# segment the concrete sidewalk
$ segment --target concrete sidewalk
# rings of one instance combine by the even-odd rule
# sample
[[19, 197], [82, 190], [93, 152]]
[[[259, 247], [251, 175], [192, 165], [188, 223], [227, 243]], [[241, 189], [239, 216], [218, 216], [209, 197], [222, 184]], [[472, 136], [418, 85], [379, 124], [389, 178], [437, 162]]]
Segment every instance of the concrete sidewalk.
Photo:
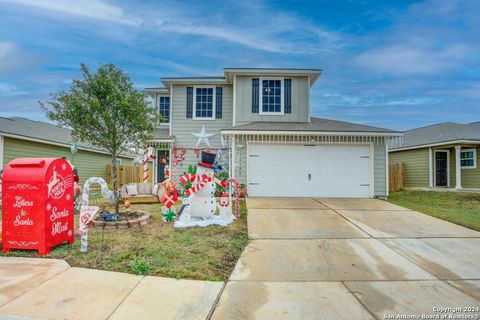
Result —
[[204, 319], [208, 316], [223, 285], [222, 282], [183, 280], [148, 276], [144, 277], [129, 274], [70, 267], [64, 260], [0, 257], [0, 319], [147, 319]]
[[434, 308], [451, 308], [474, 307], [472, 311], [456, 309], [452, 316], [480, 316], [480, 286], [480, 233], [472, 230], [383, 201], [371, 199], [247, 198], [249, 236], [252, 240], [242, 254], [215, 309], [212, 319], [327, 319], [400, 319], [395, 316], [415, 316], [430, 315], [434, 318], [449, 314], [437, 312]]

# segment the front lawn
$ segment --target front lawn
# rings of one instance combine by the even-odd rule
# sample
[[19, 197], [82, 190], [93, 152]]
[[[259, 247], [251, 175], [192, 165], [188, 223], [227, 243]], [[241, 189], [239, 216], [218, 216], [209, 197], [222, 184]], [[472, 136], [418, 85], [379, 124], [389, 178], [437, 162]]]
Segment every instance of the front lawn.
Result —
[[[172, 223], [161, 223], [161, 204], [137, 205], [132, 205], [131, 210], [143, 210], [152, 214], [149, 224], [143, 227], [136, 227], [125, 230], [104, 231], [96, 229], [89, 229], [88, 253], [82, 254], [79, 249], [80, 245], [79, 237], [76, 237], [74, 246], [64, 245], [53, 248], [47, 258], [65, 259], [71, 266], [122, 272], [170, 277], [219, 281], [228, 279], [241, 253], [248, 242], [245, 201], [241, 201], [242, 217], [227, 227], [209, 226], [209, 227], [175, 230]], [[12, 256], [33, 257], [38, 257], [36, 251], [24, 251], [12, 250], [8, 255]], [[75, 222], [77, 225], [78, 215], [75, 215]]]
[[442, 219], [479, 231], [480, 231], [480, 193], [452, 192], [416, 191], [402, 191], [390, 193], [388, 201], [405, 207], [414, 210]]

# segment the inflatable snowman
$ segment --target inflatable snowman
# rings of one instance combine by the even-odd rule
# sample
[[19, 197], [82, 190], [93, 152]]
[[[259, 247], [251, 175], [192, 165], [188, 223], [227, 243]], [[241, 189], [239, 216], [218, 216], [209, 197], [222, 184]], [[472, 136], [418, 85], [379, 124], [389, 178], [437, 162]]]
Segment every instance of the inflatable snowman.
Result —
[[198, 165], [196, 173], [196, 177], [192, 184], [191, 192], [189, 197], [190, 209], [190, 216], [205, 219], [209, 219], [213, 217], [217, 208], [215, 196], [216, 186], [213, 167], [215, 160], [216, 154], [202, 152], [202, 160]]
[[223, 220], [228, 223], [230, 223], [235, 219], [236, 219], [232, 212], [231, 205], [230, 207], [229, 200], [229, 196], [227, 193], [223, 193], [220, 198], [220, 202], [217, 206], [219, 210], [219, 218]]
[[[214, 166], [216, 154], [206, 152], [202, 152], [202, 160], [198, 165], [196, 174], [186, 174], [180, 178], [180, 183], [185, 186], [189, 181], [192, 186], [184, 191], [188, 198], [184, 200], [184, 209], [180, 215], [179, 219], [174, 224], [175, 228], [180, 228], [196, 226], [205, 226], [214, 224], [218, 225], [225, 226], [232, 222], [228, 214], [224, 214], [221, 216], [215, 215], [217, 208], [217, 203], [215, 198], [216, 184], [226, 187], [228, 183], [219, 180], [214, 177]], [[226, 197], [223, 201], [229, 201]]]

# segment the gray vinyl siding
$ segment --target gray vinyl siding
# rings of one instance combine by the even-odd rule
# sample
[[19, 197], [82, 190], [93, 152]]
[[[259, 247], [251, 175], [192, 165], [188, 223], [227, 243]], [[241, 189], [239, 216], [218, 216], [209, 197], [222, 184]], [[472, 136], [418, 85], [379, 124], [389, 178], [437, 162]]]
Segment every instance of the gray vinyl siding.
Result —
[[[281, 122], [308, 122], [309, 108], [309, 84], [308, 77], [287, 77], [292, 79], [292, 92], [291, 93], [292, 113], [277, 116], [273, 115], [260, 115], [260, 113], [252, 113], [252, 77], [242, 76], [237, 76], [236, 81], [236, 126], [258, 121]], [[261, 109], [261, 101], [260, 103], [260, 111]]]
[[374, 147], [374, 196], [387, 196], [387, 191], [386, 176], [387, 172], [386, 163], [386, 148], [384, 144], [375, 144]]
[[[172, 115], [171, 119], [172, 129], [171, 135], [175, 137], [175, 145], [179, 147], [194, 148], [198, 139], [191, 134], [195, 133], [199, 133], [204, 125], [207, 133], [216, 135], [209, 139], [212, 148], [221, 148], [221, 137], [220, 130], [232, 127], [232, 121], [233, 111], [232, 104], [233, 94], [232, 86], [228, 85], [223, 85], [222, 100], [222, 119], [208, 120], [198, 120], [191, 118], [186, 118], [186, 85], [175, 85], [173, 88], [173, 101], [171, 97], [172, 111]], [[195, 164], [199, 162], [200, 158], [190, 149], [186, 154], [185, 160], [178, 168], [180, 174], [187, 171], [189, 164]]]
[[417, 149], [401, 151], [389, 152], [389, 164], [393, 164], [403, 162], [405, 165], [405, 187], [429, 187], [429, 148], [423, 148], [421, 149]]

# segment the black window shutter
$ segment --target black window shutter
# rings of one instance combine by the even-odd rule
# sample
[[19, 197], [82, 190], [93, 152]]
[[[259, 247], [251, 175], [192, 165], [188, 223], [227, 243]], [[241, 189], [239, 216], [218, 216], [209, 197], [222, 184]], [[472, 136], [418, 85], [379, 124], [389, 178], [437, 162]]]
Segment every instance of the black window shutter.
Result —
[[186, 110], [186, 118], [192, 118], [193, 116], [193, 87], [187, 87], [187, 98], [186, 103], [187, 101]]
[[259, 80], [258, 78], [254, 78], [253, 80], [252, 78], [252, 113], [259, 113]]
[[223, 91], [222, 87], [216, 87], [216, 117], [217, 119], [221, 119], [222, 117], [222, 91]]
[[284, 79], [284, 113], [289, 114], [291, 113], [292, 106], [291, 105], [291, 79]]

